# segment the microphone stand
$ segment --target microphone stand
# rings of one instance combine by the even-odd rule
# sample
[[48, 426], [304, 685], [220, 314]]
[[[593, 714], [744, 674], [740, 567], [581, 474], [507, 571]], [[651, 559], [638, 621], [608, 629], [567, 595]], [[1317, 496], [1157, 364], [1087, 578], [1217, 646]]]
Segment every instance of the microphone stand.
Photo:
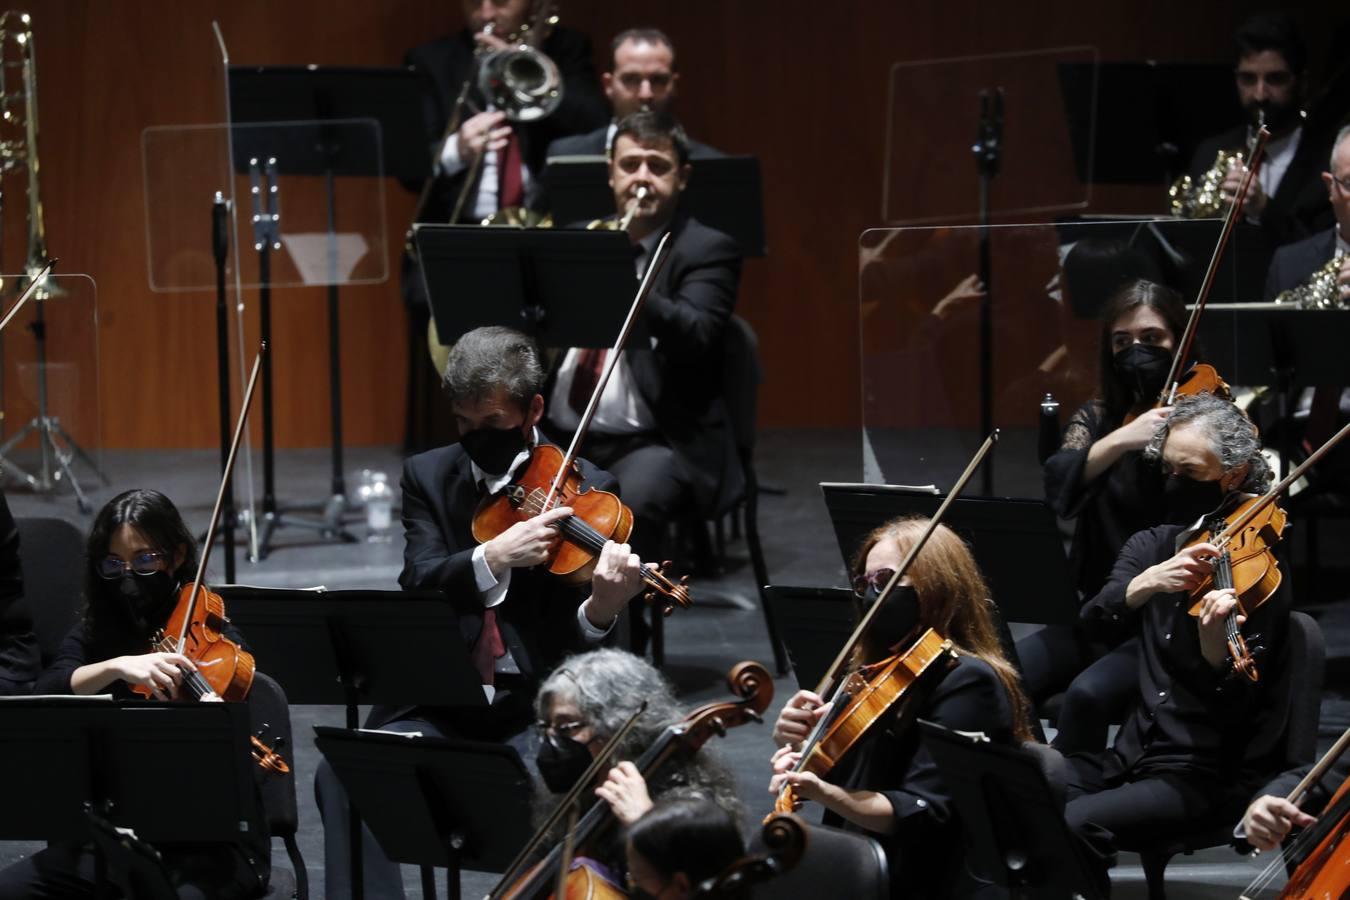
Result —
[[[219, 407], [222, 473], [228, 471], [232, 428], [231, 423], [229, 371], [228, 309], [226, 287], [226, 264], [229, 241], [227, 223], [228, 204], [221, 192], [216, 191], [212, 208], [212, 236], [213, 254], [216, 270], [216, 310]], [[235, 583], [235, 528], [237, 519], [231, 475], [224, 484], [222, 515], [225, 525], [221, 530], [224, 544], [224, 578], [226, 583]]]
[[[1004, 91], [1000, 86], [991, 93], [983, 89], [979, 95], [979, 116], [976, 139], [972, 149], [976, 159], [979, 192], [978, 217], [980, 230], [979, 253], [979, 276], [984, 287], [984, 295], [981, 302], [978, 339], [980, 394], [980, 434], [993, 433], [993, 289], [990, 238], [990, 187], [999, 167], [1004, 111]], [[986, 462], [981, 475], [983, 492], [987, 497], [993, 494], [994, 466], [992, 458]]]

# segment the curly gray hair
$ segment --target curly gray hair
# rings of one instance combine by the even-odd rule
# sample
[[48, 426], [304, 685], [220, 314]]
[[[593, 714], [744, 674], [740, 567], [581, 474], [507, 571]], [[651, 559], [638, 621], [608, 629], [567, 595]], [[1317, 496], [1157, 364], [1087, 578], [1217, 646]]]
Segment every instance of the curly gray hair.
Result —
[[1160, 460], [1163, 446], [1172, 429], [1182, 424], [1196, 424], [1204, 428], [1213, 451], [1220, 461], [1223, 471], [1227, 473], [1245, 464], [1251, 465], [1241, 487], [1242, 491], [1254, 494], [1264, 493], [1272, 481], [1271, 469], [1261, 452], [1262, 446], [1256, 427], [1241, 409], [1231, 402], [1209, 393], [1178, 397], [1166, 420], [1156, 431], [1144, 451], [1145, 458], [1155, 461]]

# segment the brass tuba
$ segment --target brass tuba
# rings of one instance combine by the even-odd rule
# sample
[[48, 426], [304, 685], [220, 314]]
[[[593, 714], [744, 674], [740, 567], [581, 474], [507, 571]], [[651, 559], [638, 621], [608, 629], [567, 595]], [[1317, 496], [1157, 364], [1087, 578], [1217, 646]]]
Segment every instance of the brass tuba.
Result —
[[1227, 204], [1222, 194], [1221, 187], [1230, 169], [1245, 162], [1255, 145], [1255, 135], [1265, 124], [1264, 110], [1258, 110], [1258, 126], [1252, 130], [1246, 148], [1218, 151], [1213, 165], [1196, 180], [1184, 173], [1170, 187], [1168, 193], [1171, 215], [1182, 218], [1209, 218], [1223, 215]]
[[1296, 287], [1281, 292], [1275, 299], [1275, 303], [1296, 306], [1301, 309], [1349, 309], [1350, 305], [1341, 294], [1338, 285], [1338, 276], [1342, 265], [1347, 259], [1347, 255], [1337, 253], [1305, 281]]
[[[47, 253], [43, 209], [39, 192], [37, 81], [30, 16], [26, 13], [7, 11], [0, 13], [0, 178], [22, 168], [27, 174], [26, 197], [27, 247], [23, 270], [29, 280], [38, 275], [50, 261]], [[44, 286], [34, 299], [42, 300], [58, 291], [50, 285]], [[0, 223], [4, 213], [3, 183], [0, 179]], [[11, 77], [17, 70], [21, 84], [15, 85]], [[0, 251], [0, 266], [4, 256]]]

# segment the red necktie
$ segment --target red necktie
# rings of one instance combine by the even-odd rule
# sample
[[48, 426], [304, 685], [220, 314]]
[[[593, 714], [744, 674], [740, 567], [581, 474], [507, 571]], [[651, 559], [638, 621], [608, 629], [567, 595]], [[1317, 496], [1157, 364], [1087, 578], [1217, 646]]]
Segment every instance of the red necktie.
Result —
[[498, 209], [523, 205], [524, 195], [522, 173], [522, 161], [519, 139], [513, 130], [508, 139], [507, 145], [499, 154], [499, 186]]
[[473, 648], [471, 656], [474, 666], [478, 671], [484, 685], [494, 685], [495, 661], [505, 655], [506, 649], [497, 624], [495, 609], [489, 608], [484, 610], [482, 630]]
[[579, 415], [583, 414], [604, 369], [608, 348], [586, 348], [578, 351], [572, 382], [568, 395], [568, 405]]

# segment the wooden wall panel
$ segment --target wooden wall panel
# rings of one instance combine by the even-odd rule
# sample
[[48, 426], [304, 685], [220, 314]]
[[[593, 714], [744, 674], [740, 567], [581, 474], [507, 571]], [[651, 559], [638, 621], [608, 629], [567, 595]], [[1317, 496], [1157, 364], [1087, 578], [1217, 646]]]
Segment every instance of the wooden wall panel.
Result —
[[[824, 3], [801, 0], [650, 0], [644, 5], [564, 1], [563, 21], [592, 34], [602, 63], [611, 34], [633, 23], [665, 27], [678, 45], [683, 79], [678, 110], [692, 134], [725, 149], [762, 157], [771, 257], [747, 263], [739, 310], [758, 330], [767, 374], [760, 419], [766, 426], [847, 426], [858, 421], [857, 241], [862, 229], [879, 224], [887, 74], [892, 62], [1090, 43], [1100, 48], [1104, 59], [1225, 60], [1232, 26], [1256, 4], [1215, 1], [1094, 4], [1056, 0], [1001, 4], [968, 0]], [[41, 89], [43, 192], [51, 250], [66, 270], [87, 272], [98, 280], [101, 308], [103, 443], [109, 447], [211, 446], [215, 440], [213, 301], [209, 294], [158, 295], [147, 288], [140, 133], [147, 126], [214, 122], [221, 118], [209, 22], [219, 19], [235, 64], [397, 64], [407, 47], [458, 26], [459, 3], [433, 0], [42, 0], [32, 4]], [[387, 191], [391, 279], [387, 284], [342, 289], [345, 436], [350, 444], [396, 443], [402, 436], [406, 330], [396, 277], [397, 250], [414, 200], [391, 182]], [[323, 446], [328, 436], [325, 301], [322, 289], [279, 292], [275, 303], [278, 445]], [[1154, 193], [1118, 188], [1096, 192], [1095, 209], [1132, 213], [1157, 208]], [[1284, 4], [1305, 12], [1315, 53], [1330, 39], [1313, 1]], [[972, 161], [954, 158], [946, 168], [952, 191], [974, 191]], [[3, 261], [11, 269], [19, 262], [18, 235], [9, 227]], [[19, 186], [11, 177], [5, 186], [13, 203]]]

